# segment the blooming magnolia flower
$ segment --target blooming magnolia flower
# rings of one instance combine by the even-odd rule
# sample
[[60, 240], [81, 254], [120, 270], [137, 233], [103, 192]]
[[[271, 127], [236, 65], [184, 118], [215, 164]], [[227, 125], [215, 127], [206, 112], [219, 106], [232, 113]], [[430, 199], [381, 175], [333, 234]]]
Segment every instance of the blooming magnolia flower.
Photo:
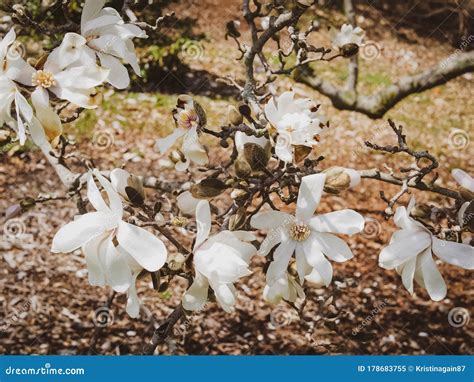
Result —
[[177, 107], [173, 112], [173, 116], [176, 126], [172, 134], [162, 139], [158, 139], [156, 143], [156, 148], [162, 153], [166, 152], [178, 139], [183, 138], [181, 148], [181, 153], [183, 157], [176, 161], [175, 169], [179, 171], [185, 171], [189, 166], [191, 160], [199, 165], [205, 165], [208, 161], [208, 157], [206, 151], [199, 141], [198, 129], [206, 124], [206, 117], [201, 107], [188, 95], [182, 95], [178, 97]]
[[[451, 173], [453, 177], [457, 182], [461, 188], [466, 190], [474, 195], [474, 179], [468, 174], [464, 171], [460, 169], [453, 169]], [[465, 221], [465, 215], [468, 208], [472, 200], [471, 201], [467, 201], [463, 204], [459, 210], [458, 215], [458, 220], [460, 225], [464, 227]], [[470, 194], [469, 196], [471, 199], [472, 197]]]
[[248, 242], [255, 240], [255, 236], [246, 231], [222, 231], [215, 235], [209, 237], [211, 226], [211, 216], [209, 203], [203, 200], [199, 202], [196, 211], [196, 218], [198, 225], [196, 240], [194, 246], [194, 255], [195, 277], [191, 286], [184, 295], [182, 304], [185, 310], [196, 310], [201, 309], [207, 300], [210, 286], [213, 290], [217, 301], [225, 311], [229, 312], [235, 303], [236, 295], [234, 284], [239, 278], [252, 274], [248, 268], [251, 257], [256, 253], [256, 248]]
[[[110, 285], [115, 291], [123, 293], [128, 292], [127, 312], [132, 318], [139, 315], [139, 303], [135, 288], [135, 282], [139, 273], [144, 269], [150, 272], [156, 272], [164, 265], [167, 257], [167, 250], [162, 241], [144, 229], [128, 223], [122, 220], [123, 212], [122, 202], [118, 193], [113, 189], [112, 184], [101, 175], [98, 171], [94, 170], [88, 177], [87, 183], [88, 187], [87, 195], [90, 202], [96, 211], [84, 214], [61, 228], [53, 238], [52, 253], [69, 253], [81, 247], [85, 256], [88, 270], [89, 284], [99, 286]], [[95, 182], [92, 175], [98, 179], [107, 195], [108, 204], [104, 199]]]
[[289, 302], [295, 302], [299, 298], [304, 298], [305, 294], [302, 288], [296, 280], [286, 272], [281, 278], [275, 280], [271, 285], [266, 285], [264, 289], [263, 296], [265, 300], [272, 304], [277, 304], [283, 299]]
[[96, 55], [99, 59], [102, 67], [110, 69], [108, 73], [107, 81], [113, 86], [119, 89], [124, 89], [129, 85], [130, 81], [129, 75], [127, 70], [121, 61], [131, 65], [135, 73], [140, 76], [140, 70], [132, 38], [146, 38], [147, 36], [143, 30], [137, 26], [132, 24], [125, 24], [118, 11], [110, 7], [104, 7], [106, 0], [86, 0], [81, 17], [81, 34], [85, 41], [84, 49], [87, 54], [82, 58], [90, 62], [91, 56], [94, 63]]
[[381, 251], [379, 258], [379, 265], [386, 269], [396, 269], [401, 276], [403, 284], [411, 295], [414, 291], [413, 279], [426, 290], [433, 301], [440, 301], [446, 296], [447, 290], [445, 282], [433, 258], [433, 253], [445, 262], [466, 269], [474, 269], [474, 248], [468, 245], [438, 239], [422, 224], [409, 216], [415, 204], [416, 199], [412, 198], [407, 208], [401, 206], [397, 209], [394, 218], [394, 222], [400, 229], [394, 233], [388, 246]]
[[362, 45], [365, 34], [364, 30], [359, 27], [354, 27], [349, 24], [343, 24], [340, 30], [332, 29], [330, 31], [330, 36], [334, 47], [341, 49], [346, 45], [350, 44], [354, 44], [358, 46]]
[[[6, 123], [10, 124], [17, 130], [20, 143], [22, 146], [26, 140], [25, 123], [30, 123], [33, 118], [33, 110], [19, 90], [14, 82], [24, 82], [31, 78], [30, 66], [25, 63], [21, 58], [19, 52], [15, 51], [14, 44], [16, 37], [13, 27], [0, 42], [0, 126]], [[12, 106], [14, 103], [15, 117], [11, 115]]]
[[318, 143], [318, 136], [323, 130], [321, 126], [324, 118], [316, 113], [316, 105], [309, 99], [294, 99], [294, 92], [285, 92], [276, 99], [271, 98], [265, 106], [265, 114], [272, 127], [276, 130], [277, 136], [275, 148], [275, 152], [279, 159], [286, 162], [291, 162], [293, 159], [293, 146], [299, 145], [312, 147]]
[[271, 285], [284, 276], [293, 253], [296, 255], [296, 265], [301, 284], [304, 280], [319, 285], [329, 285], [332, 279], [333, 269], [327, 258], [337, 262], [344, 262], [353, 257], [351, 250], [343, 240], [332, 234], [353, 234], [362, 231], [364, 226], [364, 218], [355, 211], [348, 209], [314, 216], [314, 212], [319, 203], [322, 194], [326, 176], [325, 174], [315, 174], [303, 177], [298, 196], [295, 216], [279, 211], [270, 211], [257, 214], [252, 217], [251, 224], [254, 228], [270, 230], [262, 243], [259, 251], [260, 255], [267, 255], [274, 246], [278, 245], [274, 253], [273, 260], [268, 269], [266, 277], [268, 285]]

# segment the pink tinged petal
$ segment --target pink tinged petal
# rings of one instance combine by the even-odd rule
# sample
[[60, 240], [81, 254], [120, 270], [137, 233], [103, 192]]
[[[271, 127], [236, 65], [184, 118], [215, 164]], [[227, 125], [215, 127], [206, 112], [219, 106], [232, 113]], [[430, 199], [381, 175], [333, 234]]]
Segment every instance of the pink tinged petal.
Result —
[[97, 211], [110, 211], [110, 210], [103, 198], [101, 193], [98, 188], [95, 182], [92, 173], [93, 172], [89, 172], [87, 179], [87, 192], [88, 200]]
[[364, 227], [365, 221], [362, 215], [350, 209], [346, 209], [344, 210], [336, 211], [329, 213], [312, 217], [309, 221], [309, 226], [314, 230], [320, 232], [329, 232], [341, 234], [347, 234], [351, 235], [362, 231]]
[[107, 282], [116, 292], [123, 293], [127, 291], [131, 285], [132, 281], [132, 273], [127, 260], [128, 254], [123, 250], [118, 247], [116, 248], [111, 240], [109, 240], [105, 257], [105, 265]]
[[208, 280], [203, 275], [196, 271], [196, 275], [192, 284], [190, 288], [186, 292], [184, 296], [183, 295], [182, 305], [185, 310], [192, 311], [202, 309], [207, 300], [208, 296], [208, 292], [209, 286]]
[[86, 35], [87, 30], [85, 30], [85, 24], [87, 23], [98, 15], [101, 10], [104, 6], [106, 0], [86, 0], [82, 11], [81, 20], [81, 34]]
[[125, 66], [121, 63], [119, 59], [108, 54], [98, 52], [98, 56], [101, 62], [101, 66], [110, 70], [107, 80], [111, 85], [118, 89], [124, 89], [128, 87], [130, 83], [130, 78], [127, 70]]
[[286, 144], [281, 144], [277, 143], [275, 147], [275, 153], [279, 159], [285, 162], [292, 162], [293, 158], [293, 154], [292, 149], [290, 143]]
[[305, 254], [303, 249], [303, 245], [299, 242], [296, 246], [295, 250], [295, 254], [297, 271], [300, 282], [300, 283], [304, 283], [305, 276], [311, 273], [312, 269], [311, 265], [307, 262]]
[[310, 238], [314, 238], [317, 242], [321, 249], [324, 254], [325, 255], [332, 260], [338, 262], [344, 262], [351, 259], [353, 256], [352, 252], [350, 248], [345, 241], [334, 235], [333, 234], [325, 233], [314, 232]]
[[309, 236], [311, 237], [302, 244], [304, 253], [308, 264], [312, 267], [317, 270], [323, 281], [325, 286], [327, 286], [331, 283], [333, 272], [331, 264], [326, 258], [323, 254], [323, 249], [320, 245], [318, 240], [313, 236]]
[[164, 153], [170, 148], [174, 145], [175, 142], [187, 132], [185, 129], [181, 128], [175, 128], [171, 134], [164, 138], [157, 139], [155, 146], [155, 150], [159, 151], [160, 153]]
[[54, 253], [68, 253], [86, 244], [89, 240], [98, 236], [116, 226], [116, 219], [114, 215], [101, 212], [94, 212], [92, 213], [88, 213], [62, 227], [56, 234], [53, 239], [52, 247], [51, 251]]
[[296, 214], [296, 219], [303, 222], [307, 221], [313, 216], [316, 209], [319, 204], [321, 196], [323, 191], [326, 175], [324, 174], [312, 174], [314, 175], [309, 175], [302, 178], [297, 201]]
[[439, 301], [445, 298], [447, 291], [446, 285], [443, 278], [436, 265], [433, 259], [430, 249], [427, 249], [420, 255], [418, 259], [422, 277], [425, 286], [430, 297], [434, 301]]
[[379, 258], [379, 264], [382, 268], [389, 269], [393, 269], [419, 254], [431, 245], [431, 235], [428, 233], [423, 231], [401, 230], [394, 233], [391, 240], [390, 244], [381, 251]]
[[204, 147], [200, 144], [198, 135], [196, 127], [192, 127], [189, 131], [184, 137], [183, 142], [181, 149], [187, 158], [199, 165], [205, 165], [208, 161], [208, 157]]
[[219, 283], [212, 280], [209, 280], [212, 290], [213, 288], [216, 299], [219, 304], [226, 312], [230, 313], [232, 310], [232, 308], [235, 304], [236, 297], [234, 288], [232, 284]]
[[402, 266], [401, 274], [402, 278], [402, 282], [405, 287], [408, 291], [409, 293], [413, 295], [414, 291], [413, 286], [413, 280], [414, 278], [417, 261], [417, 257], [413, 257], [405, 263]]
[[270, 265], [267, 272], [266, 276], [266, 280], [269, 285], [274, 282], [285, 274], [289, 263], [290, 259], [294, 252], [296, 247], [296, 242], [292, 240], [286, 240], [279, 245], [276, 249], [273, 256], [274, 260]]
[[208, 238], [211, 228], [211, 215], [209, 202], [206, 200], [202, 200], [197, 204], [196, 211], [197, 233], [195, 242], [194, 249], [196, 249]]
[[432, 252], [437, 256], [443, 261], [452, 265], [460, 267], [464, 269], [474, 269], [474, 247], [469, 245], [460, 243], [442, 240], [437, 238], [433, 237]]
[[464, 171], [460, 169], [453, 169], [451, 173], [454, 178], [456, 181], [460, 186], [469, 190], [474, 193], [474, 178]]
[[90, 240], [81, 248], [85, 256], [87, 267], [89, 284], [95, 286], [102, 286], [106, 285], [105, 259], [107, 251], [108, 243], [111, 239], [110, 233], [105, 233]]
[[270, 211], [267, 211], [255, 214], [251, 219], [251, 227], [258, 229], [268, 229], [289, 227], [294, 221], [294, 217], [292, 215], [279, 211], [274, 210]]
[[109, 203], [109, 207], [111, 211], [121, 218], [123, 212], [123, 208], [122, 201], [119, 194], [115, 190], [110, 182], [102, 175], [100, 173], [97, 169], [93, 169], [93, 173], [105, 191], [106, 191]]
[[194, 215], [198, 204], [201, 200], [192, 196], [191, 192], [187, 191], [185, 191], [178, 196], [176, 200], [178, 208], [179, 208], [182, 213], [190, 215]]
[[135, 272], [132, 279], [127, 295], [127, 302], [126, 311], [128, 315], [132, 318], [136, 318], [139, 316], [140, 310], [140, 301], [137, 293], [136, 286], [136, 281], [138, 276], [140, 272]]
[[119, 224], [117, 235], [117, 239], [121, 247], [145, 269], [150, 272], [154, 272], [162, 268], [166, 261], [167, 255], [167, 250], [163, 242], [155, 236], [144, 229], [122, 221]]

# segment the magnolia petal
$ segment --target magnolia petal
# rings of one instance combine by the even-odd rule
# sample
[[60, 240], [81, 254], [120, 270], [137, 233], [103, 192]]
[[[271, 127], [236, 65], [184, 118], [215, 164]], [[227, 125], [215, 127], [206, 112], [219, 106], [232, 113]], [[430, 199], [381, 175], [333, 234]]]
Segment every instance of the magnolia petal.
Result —
[[345, 168], [345, 172], [349, 175], [350, 179], [350, 188], [353, 188], [360, 184], [361, 180], [361, 178], [360, 173], [356, 170], [349, 168]]
[[[22, 58], [19, 53], [15, 53], [16, 57], [12, 59], [8, 58], [5, 64], [4, 72], [6, 77], [17, 82], [27, 86], [32, 86], [32, 79], [35, 69]], [[13, 47], [9, 49], [14, 49]]]
[[460, 243], [442, 240], [437, 238], [433, 237], [432, 248], [433, 253], [445, 262], [465, 269], [474, 269], [474, 247], [469, 245]]
[[451, 173], [453, 177], [460, 186], [472, 192], [474, 192], [474, 178], [464, 171], [460, 169], [453, 169]]
[[31, 95], [32, 102], [35, 108], [37, 118], [40, 122], [49, 141], [53, 142], [58, 137], [62, 134], [62, 125], [61, 120], [59, 116], [49, 104], [49, 98], [48, 94], [46, 90], [42, 88], [37, 88]]
[[258, 255], [262, 256], [266, 256], [276, 245], [287, 239], [287, 237], [284, 233], [282, 229], [283, 228], [277, 228], [275, 229], [270, 229], [265, 238], [261, 244], [259, 249], [258, 251]]
[[321, 275], [318, 271], [318, 270], [314, 268], [309, 275], [305, 276], [305, 280], [311, 284], [315, 287], [321, 287], [326, 285], [325, 281]]
[[112, 86], [118, 89], [124, 89], [128, 87], [130, 83], [130, 78], [127, 70], [125, 66], [121, 63], [119, 59], [110, 55], [99, 52], [97, 53], [101, 63], [101, 66], [110, 70], [107, 80]]
[[312, 236], [318, 243], [321, 248], [322, 252], [329, 258], [334, 261], [339, 262], [344, 262], [353, 258], [353, 254], [350, 248], [346, 242], [340, 238], [332, 234], [328, 233], [324, 233], [314, 232], [310, 238], [310, 240]]
[[82, 11], [81, 20], [81, 33], [82, 35], [86, 35], [87, 30], [85, 30], [85, 24], [87, 23], [98, 15], [102, 8], [104, 7], [106, 0], [86, 0]]
[[110, 211], [110, 210], [102, 196], [102, 195], [97, 186], [94, 180], [92, 172], [89, 172], [87, 179], [87, 192], [88, 200], [97, 211]]
[[187, 132], [184, 128], [175, 128], [171, 134], [164, 138], [158, 139], [157, 140], [155, 145], [155, 149], [161, 153], [165, 153], [167, 150], [173, 146], [175, 142]]
[[140, 272], [135, 272], [133, 275], [130, 286], [128, 290], [127, 297], [127, 302], [126, 311], [128, 315], [132, 318], [136, 318], [139, 316], [140, 310], [140, 301], [137, 293], [136, 286], [136, 281], [138, 276]]
[[408, 260], [418, 255], [431, 245], [431, 236], [427, 232], [408, 230], [403, 229], [394, 233], [391, 240], [390, 244], [382, 250], [379, 256], [379, 265], [383, 268], [388, 269], [392, 269], [404, 263]]
[[208, 161], [208, 157], [204, 147], [200, 144], [198, 135], [196, 127], [192, 127], [184, 137], [183, 142], [181, 149], [185, 156], [194, 162], [199, 165], [205, 165]]
[[258, 229], [269, 229], [289, 227], [293, 223], [294, 219], [292, 215], [279, 211], [275, 210], [271, 210], [255, 214], [251, 219], [251, 227]]
[[362, 231], [364, 227], [365, 221], [362, 215], [350, 209], [346, 209], [344, 210], [336, 211], [329, 213], [312, 217], [308, 222], [310, 227], [314, 230], [320, 232], [328, 232], [342, 234], [347, 234], [351, 235]]
[[49, 152], [53, 149], [52, 148], [45, 134], [45, 132], [41, 124], [34, 116], [29, 126], [31, 128], [29, 129], [32, 141], [39, 147], [40, 147], [43, 152]]
[[274, 98], [271, 98], [267, 103], [265, 106], [265, 115], [268, 121], [274, 126], [276, 126], [279, 120], [279, 115], [276, 106]]
[[109, 76], [110, 70], [96, 65], [85, 67], [86, 66], [72, 67], [68, 68], [55, 75], [55, 79], [57, 83], [56, 87], [69, 89], [71, 93], [77, 90], [89, 90], [102, 84], [107, 78]]
[[413, 257], [405, 263], [403, 265], [402, 272], [401, 270], [402, 282], [403, 284], [408, 291], [409, 293], [413, 295], [414, 291], [413, 286], [413, 282], [417, 261], [417, 257]]
[[236, 148], [240, 154], [244, 152], [244, 147], [246, 143], [253, 143], [265, 148], [268, 142], [269, 142], [267, 138], [263, 137], [257, 137], [253, 135], [249, 136], [243, 132], [239, 131], [238, 130], [235, 134], [235, 138], [234, 139]]
[[115, 216], [101, 212], [92, 212], [81, 216], [77, 219], [63, 226], [55, 235], [53, 239], [51, 251], [54, 253], [66, 253], [71, 252], [83, 246], [91, 239], [114, 227], [115, 223]]
[[309, 220], [313, 216], [316, 209], [319, 204], [323, 190], [326, 176], [325, 174], [312, 174], [314, 175], [309, 175], [302, 178], [297, 201], [296, 213], [295, 215], [297, 220], [305, 222]]
[[277, 106], [278, 112], [281, 116], [292, 111], [291, 109], [293, 101], [294, 96], [294, 92], [290, 91], [286, 91], [279, 96], [277, 102]]
[[208, 237], [211, 230], [211, 224], [212, 226], [211, 217], [210, 206], [208, 200], [200, 200], [196, 207], [196, 211], [197, 233], [196, 238], [194, 246], [194, 249], [198, 248]]
[[104, 286], [106, 283], [105, 263], [103, 261], [106, 255], [108, 244], [111, 238], [109, 233], [105, 233], [88, 241], [82, 248], [83, 253], [84, 253], [87, 266], [89, 284], [93, 286]]
[[396, 225], [403, 229], [410, 230], [426, 231], [425, 227], [420, 223], [415, 220], [409, 216], [410, 211], [414, 206], [414, 204], [410, 202], [409, 206], [406, 209], [403, 205], [397, 209], [393, 218]]
[[267, 283], [270, 284], [274, 282], [285, 274], [289, 263], [289, 261], [295, 250], [296, 242], [292, 240], [288, 240], [282, 242], [276, 249], [274, 253], [274, 260], [270, 265], [267, 272], [266, 277]]
[[56, 61], [55, 64], [57, 64], [60, 70], [70, 65], [81, 58], [81, 54], [82, 49], [86, 44], [86, 39], [82, 36], [76, 33], [66, 33], [60, 46], [53, 51], [49, 56], [45, 64], [45, 68], [48, 68], [52, 59]]
[[295, 254], [297, 271], [300, 282], [300, 283], [304, 283], [305, 276], [311, 273], [312, 269], [311, 265], [307, 262], [305, 254], [303, 249], [303, 245], [299, 243], [296, 246], [295, 250]]
[[116, 191], [123, 196], [126, 196], [126, 188], [128, 185], [128, 181], [130, 177], [130, 173], [127, 171], [123, 169], [117, 168], [118, 169], [113, 169], [110, 174], [110, 180], [112, 185], [115, 190]]
[[176, 202], [177, 200], [177, 205], [181, 212], [185, 214], [192, 215], [195, 213], [197, 206], [200, 201], [201, 200], [194, 197], [193, 196], [190, 191], [186, 191], [177, 196]]
[[235, 295], [235, 291], [232, 284], [218, 283], [214, 282], [211, 278], [210, 283], [211, 287], [214, 291], [215, 296], [217, 301], [222, 308], [228, 313], [232, 311], [232, 308], [235, 304], [236, 297]]
[[313, 237], [308, 238], [302, 245], [305, 256], [308, 263], [312, 267], [317, 270], [323, 281], [325, 286], [327, 286], [331, 283], [333, 272], [331, 264], [326, 258], [323, 254], [321, 246], [319, 245], [319, 241]]
[[167, 250], [163, 242], [158, 238], [144, 229], [128, 223], [120, 221], [117, 233], [117, 239], [121, 247], [145, 269], [150, 272], [155, 272], [164, 266], [167, 258]]
[[293, 154], [292, 149], [290, 144], [282, 144], [278, 142], [275, 146], [275, 153], [279, 159], [285, 162], [292, 162], [293, 158]]
[[109, 240], [105, 257], [105, 266], [107, 278], [107, 282], [116, 292], [123, 293], [128, 290], [132, 282], [132, 273], [127, 260], [128, 254], [124, 250], [119, 247], [116, 248], [112, 240]]
[[190, 288], [186, 292], [184, 296], [183, 295], [182, 305], [185, 310], [192, 311], [198, 310], [202, 309], [207, 300], [208, 296], [209, 284], [207, 279], [203, 275], [196, 271], [196, 275], [192, 284]]
[[443, 278], [436, 265], [433, 259], [430, 249], [427, 249], [420, 255], [418, 259], [422, 277], [425, 286], [430, 297], [434, 301], [439, 301], [445, 298], [447, 291], [446, 285]]
[[110, 182], [102, 175], [100, 173], [96, 168], [93, 173], [96, 177], [101, 185], [107, 193], [110, 209], [113, 212], [117, 215], [121, 217], [123, 212], [123, 208], [122, 201], [119, 194], [115, 190]]

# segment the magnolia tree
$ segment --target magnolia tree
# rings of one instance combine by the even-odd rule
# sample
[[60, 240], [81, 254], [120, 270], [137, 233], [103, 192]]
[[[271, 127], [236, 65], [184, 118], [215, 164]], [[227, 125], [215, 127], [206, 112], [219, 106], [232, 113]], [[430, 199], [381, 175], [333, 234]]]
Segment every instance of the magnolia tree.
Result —
[[[172, 115], [176, 126], [171, 135], [156, 141], [156, 150], [168, 154], [177, 172], [186, 173], [182, 181], [167, 181], [143, 174], [131, 174], [122, 169], [95, 168], [69, 151], [65, 124], [79, 118], [82, 110], [100, 107], [101, 86], [125, 89], [130, 84], [128, 67], [140, 75], [139, 61], [134, 49], [134, 39], [147, 37], [146, 30], [152, 26], [138, 21], [127, 23], [120, 12], [105, 5], [105, 0], [85, 0], [78, 31], [65, 33], [62, 40], [48, 55], [35, 61], [20, 54], [13, 27], [0, 41], [0, 120], [3, 127], [14, 131], [21, 145], [30, 138], [51, 164], [71, 197], [77, 201], [79, 216], [59, 229], [51, 244], [51, 252], [66, 253], [81, 249], [87, 264], [89, 283], [94, 286], [110, 286], [115, 292], [127, 294], [126, 312], [135, 319], [141, 311], [136, 285], [137, 278], [150, 277], [156, 290], [164, 290], [175, 277], [185, 279], [189, 283], [180, 304], [162, 323], [145, 346], [144, 352], [152, 354], [178, 321], [214, 301], [227, 312], [232, 311], [236, 298], [235, 283], [252, 272], [250, 265], [253, 256], [264, 256], [266, 285], [262, 293], [267, 303], [276, 304], [283, 300], [296, 308], [296, 301], [305, 301], [305, 288], [329, 286], [333, 277], [332, 262], [345, 262], [354, 258], [351, 249], [339, 235], [355, 235], [364, 230], [365, 218], [351, 208], [318, 214], [318, 205], [327, 195], [348, 192], [364, 178], [400, 186], [400, 191], [392, 196], [380, 193], [387, 206], [384, 212], [399, 228], [379, 255], [379, 266], [399, 273], [403, 285], [412, 295], [418, 287], [426, 290], [433, 301], [445, 299], [448, 290], [434, 259], [466, 269], [474, 269], [474, 249], [471, 244], [474, 179], [459, 168], [452, 172], [460, 188], [452, 189], [440, 186], [436, 172], [439, 162], [429, 152], [411, 149], [401, 127], [389, 121], [396, 143], [386, 146], [365, 142], [373, 150], [394, 154], [405, 153], [413, 162], [399, 172], [335, 167], [315, 155], [315, 149], [331, 125], [316, 103], [287, 91], [277, 94], [267, 94], [268, 86], [280, 75], [288, 75], [314, 61], [348, 60], [353, 66], [364, 43], [364, 30], [349, 23], [331, 31], [332, 47], [313, 46], [309, 36], [320, 31], [315, 19], [305, 29], [298, 20], [315, 5], [310, 1], [243, 2], [243, 15], [250, 30], [251, 41], [243, 43], [238, 22], [227, 23], [227, 37], [236, 41], [246, 75], [244, 82], [227, 77], [240, 91], [239, 107], [229, 106], [227, 125], [208, 127], [205, 110], [189, 95], [180, 95]], [[408, 206], [395, 206], [412, 188], [446, 197], [446, 207], [436, 208], [411, 200]], [[229, 152], [224, 162], [215, 162], [211, 149], [219, 145], [203, 145], [205, 135]], [[279, 67], [272, 67], [263, 52], [267, 44], [276, 44]], [[194, 238], [192, 248], [179, 236], [183, 229], [189, 229]], [[287, 31], [291, 41], [290, 49], [281, 49], [280, 38]], [[145, 187], [157, 192], [156, 203], [145, 197]], [[70, 160], [85, 169], [78, 173], [70, 171]], [[224, 209], [216, 207], [215, 199], [228, 203]], [[256, 75], [257, 59], [265, 71]], [[195, 221], [194, 230], [188, 221]]]

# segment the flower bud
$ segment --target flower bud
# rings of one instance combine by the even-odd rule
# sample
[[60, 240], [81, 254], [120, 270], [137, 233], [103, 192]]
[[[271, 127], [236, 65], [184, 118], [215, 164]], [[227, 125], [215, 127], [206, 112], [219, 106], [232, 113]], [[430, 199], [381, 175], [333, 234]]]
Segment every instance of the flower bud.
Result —
[[207, 178], [202, 180], [199, 184], [192, 185], [190, 189], [192, 196], [198, 199], [205, 199], [214, 197], [219, 195], [226, 190], [226, 186], [224, 182], [216, 178]]
[[241, 113], [237, 110], [237, 108], [232, 105], [231, 104], [228, 108], [228, 118], [231, 125], [237, 126], [243, 123], [243, 117]]
[[240, 178], [244, 179], [251, 175], [252, 171], [252, 169], [246, 160], [240, 156], [236, 159], [236, 160], [234, 164], [235, 173], [238, 178]]
[[185, 217], [180, 216], [176, 216], [171, 219], [171, 224], [174, 226], [179, 227], [183, 227], [188, 223], [188, 219]]
[[460, 185], [457, 189], [457, 190], [464, 200], [469, 201], [474, 200], [474, 192], [473, 192], [470, 190], [461, 186]]
[[327, 169], [322, 172], [326, 175], [326, 179], [324, 189], [324, 191], [329, 193], [336, 194], [342, 191], [356, 186], [360, 181], [360, 175], [356, 170], [335, 166]]
[[269, 153], [261, 146], [257, 144], [253, 143], [244, 143], [244, 157], [250, 166], [252, 170], [257, 171], [264, 169], [267, 165], [270, 158]]
[[176, 271], [181, 270], [184, 266], [186, 260], [185, 256], [180, 253], [176, 253], [178, 254], [170, 255], [167, 261], [168, 265], [168, 266], [171, 270]]
[[232, 231], [240, 229], [244, 224], [246, 220], [246, 212], [244, 207], [239, 207], [234, 215], [232, 215], [229, 219], [229, 230]]
[[340, 52], [343, 56], [344, 57], [348, 58], [353, 56], [358, 53], [359, 49], [359, 47], [357, 44], [353, 43], [347, 43], [349, 44], [345, 44], [340, 48]]

